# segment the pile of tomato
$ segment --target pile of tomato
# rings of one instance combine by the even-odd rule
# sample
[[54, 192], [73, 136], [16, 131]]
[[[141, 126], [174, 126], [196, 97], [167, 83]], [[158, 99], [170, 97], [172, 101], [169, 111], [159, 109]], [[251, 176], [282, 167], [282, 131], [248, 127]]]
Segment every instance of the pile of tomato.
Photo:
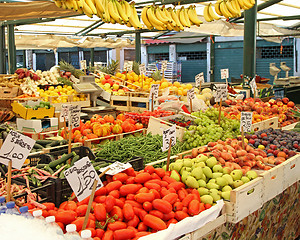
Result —
[[[96, 240], [114, 240], [137, 239], [143, 236], [165, 229], [172, 223], [176, 223], [187, 217], [197, 215], [201, 212], [211, 207], [212, 205], [201, 203], [199, 192], [195, 189], [186, 189], [184, 184], [175, 180], [170, 177], [170, 173], [161, 168], [155, 168], [152, 166], [147, 166], [144, 170], [137, 172], [132, 168], [126, 170], [113, 176], [107, 176], [103, 187], [96, 191], [88, 221], [87, 229], [91, 230], [93, 239]], [[43, 216], [45, 217], [53, 215], [61, 228], [65, 231], [65, 226], [72, 223], [76, 225], [79, 233], [82, 229], [84, 218], [88, 206], [89, 198], [80, 202], [75, 201], [68, 201], [64, 202], [57, 208], [51, 203], [44, 203]], [[31, 211], [37, 210], [28, 204]]]
[[155, 118], [170, 116], [170, 115], [174, 115], [174, 112], [170, 111], [160, 110], [158, 109], [152, 112], [150, 111], [145, 111], [141, 113], [133, 112], [129, 112], [124, 114], [126, 118], [128, 118], [132, 119], [136, 122], [142, 123], [144, 127], [148, 127], [150, 116], [157, 117]]

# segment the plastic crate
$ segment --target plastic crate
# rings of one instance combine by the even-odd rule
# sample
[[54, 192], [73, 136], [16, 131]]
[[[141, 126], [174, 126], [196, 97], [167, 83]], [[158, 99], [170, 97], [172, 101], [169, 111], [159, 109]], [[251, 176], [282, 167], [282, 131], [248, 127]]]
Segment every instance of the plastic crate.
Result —
[[134, 169], [134, 170], [139, 171], [143, 169], [144, 169], [144, 159], [141, 157], [136, 157], [136, 156], [131, 159], [132, 160], [126, 161], [131, 164]]

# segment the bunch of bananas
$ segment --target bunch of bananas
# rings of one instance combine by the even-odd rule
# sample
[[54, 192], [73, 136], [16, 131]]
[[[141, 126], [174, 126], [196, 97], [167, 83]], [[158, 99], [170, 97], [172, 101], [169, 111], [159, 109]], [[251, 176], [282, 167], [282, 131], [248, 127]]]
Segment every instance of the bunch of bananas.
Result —
[[255, 5], [255, 0], [218, 0], [216, 4], [215, 5], [215, 9], [216, 13], [227, 18], [232, 18], [241, 16], [241, 10], [247, 10], [251, 8]]
[[216, 14], [215, 13], [212, 7], [211, 3], [209, 3], [204, 9], [203, 16], [204, 14], [204, 19], [208, 22], [210, 22], [214, 20], [218, 20], [221, 18]]
[[129, 27], [133, 27], [137, 29], [142, 29], [141, 21], [140, 23], [135, 6], [133, 1], [130, 5], [127, 1], [123, 0], [54, 0], [57, 7], [67, 9], [71, 9], [82, 14], [84, 14], [90, 17], [96, 15], [100, 18], [106, 23], [117, 23], [125, 25]]
[[141, 19], [148, 29], [167, 30], [173, 30], [177, 31], [184, 30], [184, 27], [191, 27], [191, 25], [195, 25], [199, 26], [202, 22], [198, 17], [194, 6], [190, 6], [187, 8], [182, 7], [178, 10], [170, 8], [165, 8], [165, 6], [160, 7], [152, 5], [154, 6], [147, 6], [143, 8], [141, 15]]

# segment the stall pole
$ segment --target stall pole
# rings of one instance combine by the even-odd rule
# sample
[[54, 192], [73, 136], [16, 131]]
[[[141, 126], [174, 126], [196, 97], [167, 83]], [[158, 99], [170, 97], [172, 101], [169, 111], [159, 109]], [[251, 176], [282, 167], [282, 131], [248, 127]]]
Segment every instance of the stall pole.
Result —
[[9, 69], [9, 73], [13, 74], [15, 72], [16, 68], [16, 53], [15, 42], [14, 29], [14, 25], [8, 25], [7, 33], [8, 35], [8, 59]]
[[135, 35], [135, 61], [139, 63], [141, 62], [141, 34], [140, 32], [136, 32]]
[[211, 36], [210, 41], [210, 82], [215, 82], [214, 74], [215, 64], [215, 37], [213, 36]]
[[5, 26], [1, 26], [0, 29], [0, 74], [5, 74], [6, 72], [6, 57], [5, 40]]
[[26, 63], [26, 50], [23, 50], [23, 68], [27, 68]]
[[256, 70], [256, 35], [257, 13], [257, 3], [250, 9], [245, 11], [244, 35], [244, 41], [243, 62], [243, 73], [244, 77], [246, 76], [252, 78], [255, 76]]
[[91, 48], [90, 51], [90, 56], [91, 66], [94, 67], [94, 48]]

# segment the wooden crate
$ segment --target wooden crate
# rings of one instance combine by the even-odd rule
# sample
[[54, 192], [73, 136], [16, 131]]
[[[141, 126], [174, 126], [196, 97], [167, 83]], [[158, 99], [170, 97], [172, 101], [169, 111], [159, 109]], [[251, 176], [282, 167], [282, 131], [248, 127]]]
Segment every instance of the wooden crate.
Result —
[[[60, 97], [61, 96], [49, 96], [49, 101], [52, 106], [56, 108], [54, 109], [57, 111], [61, 110], [62, 105], [65, 104], [79, 105], [81, 108], [84, 107], [89, 107], [90, 105], [90, 94], [84, 94], [86, 98], [86, 100], [84, 101], [73, 101], [73, 95], [65, 95], [68, 97], [68, 101], [64, 103], [53, 103], [53, 99], [54, 100]], [[80, 95], [82, 94], [77, 94]]]
[[288, 188], [296, 182], [300, 180], [300, 154], [298, 154], [279, 165], [283, 165], [284, 169], [284, 189]]
[[238, 222], [261, 207], [263, 204], [262, 194], [263, 190], [263, 177], [257, 177], [257, 178], [231, 191], [230, 197], [230, 201], [225, 201], [225, 208], [226, 218], [228, 222], [232, 223], [236, 223]]
[[116, 109], [116, 110], [121, 111], [130, 111], [129, 106], [130, 106], [129, 102], [130, 96], [129, 94], [124, 95], [126, 96], [121, 96], [111, 95], [110, 105]]
[[278, 117], [274, 117], [266, 120], [263, 120], [263, 121], [252, 124], [252, 130], [256, 132], [257, 131], [259, 131], [273, 127], [271, 128], [276, 129], [280, 128], [279, 127], [279, 121]]
[[293, 123], [289, 125], [282, 127], [282, 130], [290, 130], [294, 128], [299, 122], [294, 122], [296, 123]]
[[35, 140], [39, 140], [39, 139], [43, 140], [49, 137], [53, 137], [57, 136], [58, 132], [58, 130], [54, 130], [54, 131], [43, 132], [39, 133], [31, 132], [22, 132], [22, 134], [23, 134], [30, 137]]
[[19, 87], [11, 87], [13, 88], [7, 87], [0, 87], [0, 96], [3, 98], [10, 98], [17, 97], [19, 93], [20, 89]]
[[141, 133], [145, 134], [146, 130], [146, 129], [142, 128], [144, 129], [140, 129], [135, 131], [129, 132], [118, 134], [109, 135], [104, 137], [95, 138], [93, 139], [89, 139], [84, 141], [84, 146], [87, 147], [92, 148], [92, 142], [100, 141], [108, 139], [120, 140], [121, 139], [126, 135], [137, 133]]
[[[149, 110], [149, 93], [135, 92], [130, 92], [129, 95], [130, 95], [129, 108], [130, 110], [128, 111], [142, 111]], [[142, 104], [145, 105], [144, 107], [140, 106], [138, 106]]]
[[264, 203], [272, 199], [279, 194], [283, 192], [285, 188], [284, 185], [284, 171], [285, 165], [281, 164], [267, 171], [265, 171], [259, 174], [263, 179], [263, 188], [262, 197], [263, 203]]

